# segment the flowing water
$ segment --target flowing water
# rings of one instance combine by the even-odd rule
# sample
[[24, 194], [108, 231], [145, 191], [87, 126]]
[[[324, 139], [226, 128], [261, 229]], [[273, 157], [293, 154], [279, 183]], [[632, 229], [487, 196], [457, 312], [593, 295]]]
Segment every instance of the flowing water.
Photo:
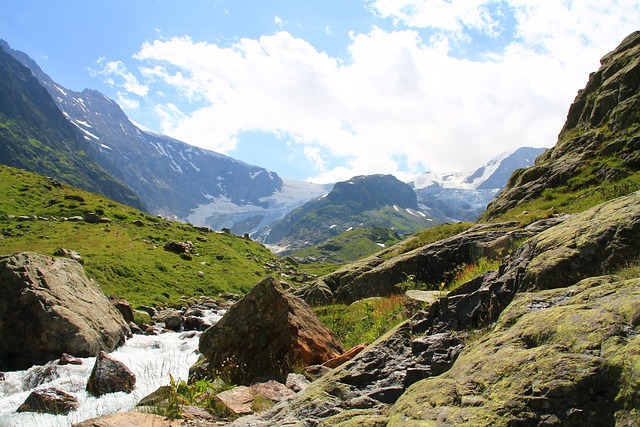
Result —
[[[84, 390], [95, 361], [95, 357], [82, 359], [82, 365], [59, 365], [55, 361], [43, 366], [35, 366], [25, 371], [5, 372], [5, 381], [0, 381], [0, 427], [67, 427], [84, 420], [100, 416], [129, 410], [135, 407], [137, 402], [154, 391], [160, 386], [170, 384], [170, 373], [176, 380], [187, 379], [189, 368], [197, 359], [198, 334], [169, 332], [154, 336], [136, 335], [127, 340], [125, 344], [110, 354], [116, 359], [124, 363], [136, 376], [136, 387], [132, 393], [111, 393], [97, 398], [90, 395]], [[32, 390], [40, 388], [55, 388], [74, 395], [78, 400], [78, 409], [65, 416], [59, 415], [28, 413], [16, 413], [17, 409], [25, 400]], [[208, 313], [207, 323], [215, 323], [221, 316], [217, 313]]]

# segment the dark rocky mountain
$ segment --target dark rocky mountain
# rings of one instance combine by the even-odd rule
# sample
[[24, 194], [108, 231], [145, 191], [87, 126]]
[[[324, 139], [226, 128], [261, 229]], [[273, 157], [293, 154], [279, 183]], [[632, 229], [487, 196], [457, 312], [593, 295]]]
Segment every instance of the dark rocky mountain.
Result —
[[[4, 41], [0, 46], [28, 67], [53, 98], [58, 107], [84, 138], [83, 147], [87, 154], [112, 175], [129, 185], [139, 196], [151, 213], [217, 229], [228, 227], [238, 234], [256, 230], [310, 199], [326, 192], [324, 186], [289, 181], [285, 182], [275, 173], [208, 150], [201, 149], [166, 136], [145, 130], [131, 122], [117, 103], [95, 90], [86, 89], [79, 93], [62, 87], [56, 83], [26, 54], [13, 50]], [[300, 186], [308, 191], [299, 192]]]
[[558, 199], [561, 193], [571, 197], [589, 198], [596, 193], [605, 200], [640, 188], [637, 173], [640, 168], [640, 31], [630, 34], [614, 51], [601, 58], [601, 68], [591, 76], [585, 88], [579, 92], [569, 110], [566, 123], [561, 131], [556, 145], [538, 158], [533, 167], [515, 172], [510, 178], [505, 190], [489, 205], [484, 218], [496, 217], [517, 206], [533, 202], [541, 197], [544, 192], [554, 191]]
[[410, 186], [391, 175], [371, 175], [369, 176], [357, 176], [347, 181], [336, 183], [330, 193], [317, 199], [311, 201], [287, 214], [283, 219], [262, 232], [264, 236], [263, 242], [286, 252], [317, 244], [352, 228], [378, 226], [392, 228], [400, 234], [410, 234], [435, 224], [434, 218], [419, 209], [416, 195]]
[[532, 166], [535, 159], [546, 150], [542, 148], [522, 147], [511, 153], [505, 153], [492, 159], [480, 167], [466, 172], [444, 173], [426, 173], [409, 182], [416, 192], [420, 207], [431, 214], [441, 222], [462, 221], [476, 221], [484, 212], [488, 204], [506, 184], [512, 172], [516, 170]]
[[29, 170], [46, 176], [50, 176], [75, 186], [94, 192], [103, 194], [117, 201], [139, 208], [143, 208], [143, 204], [133, 191], [120, 181], [114, 178], [88, 154], [88, 147], [80, 133], [63, 115], [48, 92], [41, 86], [30, 70], [10, 55], [4, 49], [0, 49], [0, 162], [6, 165]]

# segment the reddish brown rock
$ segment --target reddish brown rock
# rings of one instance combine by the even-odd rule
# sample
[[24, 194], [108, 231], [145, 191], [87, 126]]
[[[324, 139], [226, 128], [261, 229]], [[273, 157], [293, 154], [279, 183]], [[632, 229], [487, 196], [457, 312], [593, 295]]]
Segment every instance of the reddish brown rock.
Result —
[[124, 412], [91, 419], [74, 425], [73, 427], [181, 427], [183, 420], [169, 420], [162, 416], [157, 415], [132, 412]]
[[69, 364], [74, 365], [80, 365], [82, 364], [82, 360], [74, 357], [66, 353], [63, 353], [58, 361], [59, 366], [60, 365], [65, 365]]
[[363, 350], [365, 349], [368, 344], [366, 343], [355, 346], [346, 352], [338, 356], [323, 363], [324, 366], [331, 368], [335, 368], [352, 359]]
[[133, 311], [130, 305], [126, 299], [118, 299], [112, 295], [109, 300], [122, 315], [126, 322], [129, 323], [134, 322], [134, 318]]
[[323, 363], [343, 353], [339, 338], [318, 320], [311, 308], [302, 300], [285, 291], [279, 282], [271, 276], [259, 283], [241, 300], [230, 308], [223, 318], [215, 325], [204, 332], [200, 338], [199, 350], [207, 361], [203, 364], [192, 367], [192, 376], [223, 376], [234, 383], [248, 385], [258, 378], [272, 378], [284, 383], [288, 374], [293, 368]]
[[254, 396], [261, 396], [274, 402], [280, 402], [292, 398], [295, 394], [293, 391], [283, 384], [273, 380], [269, 380], [269, 381], [252, 384], [250, 388], [251, 392]]
[[30, 394], [25, 401], [17, 410], [17, 412], [32, 412], [58, 414], [65, 415], [73, 410], [77, 409], [78, 403], [77, 398], [70, 394], [53, 388], [35, 390]]
[[89, 378], [86, 388], [88, 392], [94, 396], [100, 396], [104, 394], [118, 392], [124, 392], [129, 393], [133, 391], [136, 381], [136, 376], [121, 362], [101, 351], [96, 359], [96, 362]]

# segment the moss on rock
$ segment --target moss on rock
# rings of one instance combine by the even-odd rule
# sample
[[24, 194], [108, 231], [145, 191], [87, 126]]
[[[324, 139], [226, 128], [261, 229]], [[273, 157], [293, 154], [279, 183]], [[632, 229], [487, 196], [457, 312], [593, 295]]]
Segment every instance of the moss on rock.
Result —
[[451, 370], [440, 376], [427, 379], [412, 385], [391, 409], [389, 426], [423, 425], [498, 426], [531, 425], [597, 426], [630, 425], [640, 422], [638, 411], [640, 400], [640, 337], [640, 279], [622, 280], [612, 276], [585, 279], [573, 287], [520, 295], [501, 315], [493, 331], [465, 349]]

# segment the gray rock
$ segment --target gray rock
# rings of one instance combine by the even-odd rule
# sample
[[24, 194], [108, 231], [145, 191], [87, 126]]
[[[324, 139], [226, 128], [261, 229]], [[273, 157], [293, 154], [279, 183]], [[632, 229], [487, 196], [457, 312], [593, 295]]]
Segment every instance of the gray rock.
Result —
[[183, 317], [181, 312], [178, 309], [169, 308], [160, 311], [151, 318], [158, 323], [164, 323], [166, 328], [175, 331], [181, 331]]
[[129, 327], [121, 315], [102, 292], [97, 284], [87, 278], [81, 264], [66, 258], [54, 258], [30, 252], [23, 252], [0, 257], [0, 313], [0, 364], [0, 370], [25, 369], [34, 364], [41, 364], [59, 358], [63, 352], [78, 357], [90, 357], [102, 350], [111, 351], [123, 342], [130, 333]]

